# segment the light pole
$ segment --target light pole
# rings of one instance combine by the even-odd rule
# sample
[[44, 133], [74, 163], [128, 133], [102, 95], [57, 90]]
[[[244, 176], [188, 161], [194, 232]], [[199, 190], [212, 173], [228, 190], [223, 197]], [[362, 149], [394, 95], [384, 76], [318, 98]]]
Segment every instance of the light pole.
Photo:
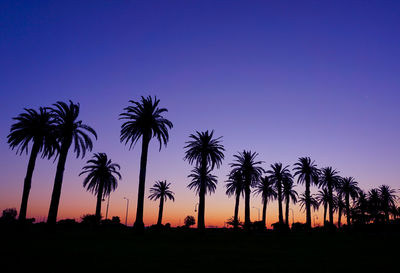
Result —
[[196, 203], [194, 212], [197, 212], [197, 210], [199, 203]]
[[258, 221], [260, 221], [260, 208], [252, 206], [254, 207], [251, 208], [254, 208], [258, 210]]
[[293, 227], [294, 219], [294, 211], [291, 207], [290, 209], [292, 213], [292, 225]]
[[127, 200], [127, 204], [126, 213], [125, 225], [127, 226], [127, 220], [128, 214], [129, 200], [128, 198], [124, 197], [123, 199]]

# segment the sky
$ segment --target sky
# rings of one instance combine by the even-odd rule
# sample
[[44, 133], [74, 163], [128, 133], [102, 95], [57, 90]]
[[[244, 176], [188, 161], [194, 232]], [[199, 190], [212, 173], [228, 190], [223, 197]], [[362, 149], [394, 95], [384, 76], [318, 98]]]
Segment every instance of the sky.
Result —
[[[140, 143], [131, 150], [119, 141], [121, 122], [118, 118], [130, 100], [139, 100], [141, 96], [158, 96], [161, 106], [170, 110], [164, 115], [174, 124], [167, 147], [159, 151], [156, 141], [150, 142], [146, 182], [146, 196], [156, 180], [167, 180], [175, 193], [176, 201], [165, 203], [163, 222], [181, 226], [186, 215], [198, 216], [194, 210], [199, 198], [187, 188], [191, 166], [183, 159], [185, 142], [194, 131], [214, 130], [215, 137], [221, 136], [226, 150], [222, 167], [213, 171], [218, 177], [217, 193], [206, 197], [206, 226], [221, 226], [233, 215], [234, 199], [226, 197], [224, 184], [234, 155], [245, 149], [257, 152], [265, 170], [275, 161], [292, 166], [302, 156], [310, 156], [319, 167], [333, 166], [344, 176], [353, 176], [364, 191], [385, 183], [396, 189], [400, 188], [400, 182], [397, 174], [400, 163], [400, 76], [400, 1], [91, 1], [5, 1], [0, 2], [0, 170], [0, 210], [11, 207], [19, 209], [28, 156], [19, 156], [7, 146], [7, 138], [13, 118], [28, 108], [50, 106], [57, 101], [78, 101], [81, 107], [80, 120], [96, 129], [99, 137], [92, 152], [105, 152], [115, 162], [121, 165], [122, 180], [110, 199], [109, 216], [118, 216], [125, 220], [126, 196], [129, 200], [128, 225], [133, 223], [136, 211], [140, 150]], [[92, 153], [81, 159], [76, 159], [71, 149], [66, 163], [58, 219], [73, 218], [79, 220], [81, 216], [95, 211], [96, 198], [82, 187], [83, 177], [78, 175]], [[53, 160], [38, 159], [33, 177], [27, 215], [43, 222], [48, 213], [56, 166]], [[156, 224], [159, 203], [145, 199], [144, 219], [146, 225]], [[268, 226], [277, 221], [277, 201], [268, 204], [267, 217]], [[262, 199], [251, 196], [251, 219], [257, 221]], [[296, 204], [294, 208], [294, 221], [305, 221], [305, 215]], [[318, 224], [322, 219], [322, 208], [313, 219]], [[243, 198], [240, 208], [240, 218], [244, 219]], [[304, 191], [304, 186], [295, 187], [300, 194]], [[105, 201], [101, 212], [105, 216]]]

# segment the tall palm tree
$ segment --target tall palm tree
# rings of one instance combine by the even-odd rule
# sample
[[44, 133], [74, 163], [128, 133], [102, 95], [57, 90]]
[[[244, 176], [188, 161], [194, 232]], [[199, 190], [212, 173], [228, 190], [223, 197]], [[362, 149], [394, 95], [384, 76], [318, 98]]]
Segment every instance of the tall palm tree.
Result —
[[395, 206], [397, 197], [396, 194], [396, 190], [387, 185], [380, 185], [378, 189], [381, 202], [381, 206], [383, 213], [384, 213], [386, 222], [389, 222], [389, 214], [391, 207]]
[[347, 219], [347, 225], [350, 226], [350, 220], [351, 216], [350, 207], [350, 197], [354, 201], [357, 197], [360, 190], [358, 186], [358, 182], [355, 181], [353, 177], [346, 177], [341, 180], [340, 185], [338, 191], [339, 189], [340, 194], [344, 196]]
[[244, 185], [243, 176], [240, 170], [229, 174], [229, 178], [226, 182], [226, 193], [229, 197], [233, 195], [235, 195], [235, 206], [234, 211], [233, 226], [236, 230], [238, 228], [239, 220], [238, 216], [239, 210], [239, 208], [240, 196], [243, 195], [244, 189]]
[[120, 141], [125, 143], [125, 145], [129, 143], [129, 149], [133, 148], [140, 138], [142, 139], [142, 145], [139, 177], [138, 194], [136, 220], [135, 219], [134, 227], [140, 230], [144, 229], [143, 215], [144, 207], [145, 183], [148, 152], [149, 143], [154, 136], [159, 141], [159, 150], [161, 150], [163, 144], [166, 146], [169, 139], [168, 129], [172, 128], [173, 124], [168, 120], [163, 117], [163, 113], [169, 111], [165, 108], [159, 108], [159, 104], [160, 100], [155, 97], [153, 99], [150, 95], [146, 98], [142, 96], [140, 101], [136, 101], [130, 100], [131, 105], [123, 109], [125, 112], [120, 114], [120, 119], [127, 120], [121, 125]]
[[89, 191], [97, 196], [96, 209], [95, 214], [97, 219], [101, 220], [101, 205], [102, 199], [110, 195], [110, 193], [116, 189], [118, 185], [117, 178], [121, 180], [121, 175], [119, 172], [120, 166], [109, 159], [105, 153], [96, 153], [91, 160], [87, 160], [87, 165], [82, 168], [84, 170], [78, 175], [87, 174], [86, 178], [84, 179], [83, 186], [85, 188]]
[[334, 200], [333, 195], [333, 191], [336, 190], [339, 184], [341, 178], [338, 174], [339, 172], [331, 167], [326, 167], [321, 170], [321, 174], [320, 181], [321, 186], [326, 187], [328, 192], [329, 217], [329, 223], [333, 225]]
[[261, 194], [263, 204], [262, 219], [262, 225], [265, 229], [266, 225], [266, 217], [267, 205], [268, 201], [270, 201], [276, 199], [277, 195], [277, 193], [275, 189], [275, 184], [271, 178], [267, 176], [264, 177], [262, 177], [255, 187], [255, 193], [257, 194]]
[[87, 132], [93, 135], [97, 140], [97, 134], [92, 128], [87, 125], [83, 124], [81, 120], [77, 120], [79, 115], [80, 105], [69, 101], [69, 104], [59, 101], [51, 107], [51, 112], [54, 116], [56, 127], [56, 134], [61, 146], [59, 154], [55, 179], [48, 216], [47, 223], [52, 224], [56, 222], [58, 210], [64, 171], [67, 157], [72, 142], [77, 159], [81, 154], [82, 158], [85, 156], [86, 150], [91, 151], [93, 146], [92, 141]]
[[243, 175], [244, 181], [245, 203], [245, 221], [244, 225], [245, 229], [249, 229], [251, 225], [250, 214], [250, 195], [251, 191], [250, 187], [255, 186], [261, 179], [262, 175], [265, 171], [260, 165], [263, 161], [256, 161], [256, 157], [258, 156], [258, 153], [244, 150], [243, 152], [239, 152], [239, 155], [234, 155], [235, 159], [235, 162], [230, 164], [233, 172], [240, 171]]
[[219, 168], [224, 158], [224, 148], [221, 142], [221, 137], [217, 138], [213, 138], [214, 131], [209, 132], [208, 130], [204, 132], [197, 132], [188, 136], [192, 139], [187, 142], [185, 148], [186, 150], [184, 159], [188, 161], [191, 164], [195, 163], [196, 167], [195, 170], [198, 171], [199, 177], [199, 186], [198, 191], [199, 197], [198, 222], [198, 229], [202, 230], [205, 229], [205, 197], [209, 180], [208, 177], [215, 166]]
[[[327, 209], [330, 202], [330, 196], [329, 189], [327, 188], [323, 188], [323, 189], [318, 191], [317, 196], [317, 200], [319, 203], [319, 205], [323, 205], [324, 209], [324, 216], [323, 221], [324, 219], [324, 224], [325, 226], [326, 222]], [[332, 206], [332, 210], [333, 212], [333, 208]], [[334, 202], [330, 203], [333, 204], [333, 203]]]
[[282, 163], [275, 163], [270, 166], [272, 170], [268, 170], [266, 174], [269, 174], [270, 178], [273, 182], [277, 190], [278, 207], [279, 217], [279, 223], [282, 224], [284, 223], [283, 219], [282, 198], [283, 200], [282, 191], [282, 185], [285, 181], [290, 180], [292, 180], [292, 176], [289, 170], [289, 166], [287, 166], [283, 167]]
[[164, 203], [169, 199], [170, 200], [175, 201], [174, 194], [170, 189], [170, 187], [171, 183], [167, 183], [166, 179], [165, 181], [157, 181], [150, 190], [149, 200], [156, 200], [160, 199], [159, 211], [157, 225], [161, 226], [162, 222], [162, 218], [163, 212]]
[[298, 176], [298, 183], [305, 184], [305, 193], [304, 198], [305, 196], [306, 216], [306, 224], [308, 228], [311, 228], [311, 198], [310, 187], [312, 184], [319, 185], [319, 177], [320, 171], [315, 163], [308, 157], [301, 157], [298, 162], [294, 164], [295, 166], [294, 170], [295, 172], [294, 176]]
[[342, 227], [341, 226], [341, 218], [343, 213], [343, 209], [344, 211], [346, 207], [344, 200], [343, 199], [343, 195], [339, 192], [335, 198], [335, 202], [337, 207], [338, 213], [338, 228]]
[[26, 219], [27, 208], [29, 195], [32, 182], [32, 177], [37, 157], [40, 152], [42, 158], [50, 158], [55, 152], [57, 148], [57, 142], [54, 136], [54, 122], [52, 114], [47, 109], [40, 107], [38, 112], [37, 110], [24, 108], [25, 112], [12, 119], [16, 121], [11, 127], [10, 134], [7, 136], [9, 145], [11, 149], [16, 149], [17, 154], [19, 153], [20, 155], [24, 152], [28, 153], [30, 143], [32, 143], [31, 151], [26, 174], [24, 181], [23, 191], [18, 220], [22, 221]]
[[292, 178], [288, 179], [283, 180], [283, 188], [282, 195], [283, 193], [283, 198], [286, 202], [285, 221], [285, 223], [288, 227], [289, 225], [289, 205], [291, 200], [295, 205], [297, 203], [298, 195], [297, 191], [294, 188], [295, 186]]

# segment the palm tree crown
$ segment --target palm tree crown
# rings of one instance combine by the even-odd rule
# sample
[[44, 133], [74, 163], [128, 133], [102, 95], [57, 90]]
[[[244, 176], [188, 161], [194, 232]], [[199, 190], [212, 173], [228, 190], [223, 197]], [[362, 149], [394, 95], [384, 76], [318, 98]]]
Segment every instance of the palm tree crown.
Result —
[[381, 185], [378, 189], [379, 193], [380, 201], [382, 209], [385, 215], [386, 220], [388, 223], [389, 219], [389, 216], [390, 208], [396, 205], [397, 196], [395, 195], [396, 191], [389, 186], [387, 185]]
[[244, 187], [243, 175], [242, 175], [241, 171], [237, 171], [235, 172], [231, 172], [229, 175], [225, 185], [226, 187], [226, 194], [229, 196], [235, 195], [239, 194], [239, 195], [243, 193]]
[[254, 193], [258, 195], [261, 195], [263, 201], [270, 201], [276, 199], [277, 195], [277, 193], [275, 189], [275, 185], [272, 179], [269, 178], [271, 177], [265, 176], [260, 179], [259, 183], [256, 184]]
[[[312, 194], [310, 197], [310, 204], [314, 211], [319, 209], [319, 203], [316, 197]], [[302, 193], [300, 196], [299, 201], [301, 209], [304, 210], [306, 209], [307, 201], [307, 199], [305, 193]]]
[[[201, 193], [200, 192], [202, 184], [202, 177], [203, 177], [201, 169], [199, 167], [195, 167], [192, 171], [192, 173], [187, 177], [192, 178], [192, 179], [188, 186], [189, 189], [194, 189], [197, 195]], [[211, 174], [211, 169], [208, 169], [206, 173], [204, 181], [205, 185], [205, 194], [210, 194], [215, 192], [216, 188], [217, 180], [217, 176]]]
[[120, 114], [120, 119], [128, 120], [121, 125], [121, 136], [120, 141], [126, 144], [130, 143], [130, 150], [142, 136], [149, 140], [153, 137], [156, 137], [160, 145], [159, 149], [161, 149], [163, 143], [166, 147], [169, 137], [168, 129], [171, 129], [173, 126], [172, 122], [166, 119], [161, 115], [165, 112], [169, 111], [165, 108], [158, 108], [160, 100], [154, 97], [154, 101], [150, 95], [146, 98], [142, 96], [140, 101], [136, 101], [130, 100], [129, 102], [134, 104], [124, 108], [125, 112]]
[[223, 152], [226, 151], [221, 143], [221, 137], [213, 138], [214, 131], [209, 132], [208, 130], [204, 132], [200, 132], [196, 131], [196, 134], [192, 134], [189, 136], [191, 140], [185, 143], [188, 144], [183, 148], [187, 149], [185, 155], [184, 159], [188, 160], [189, 164], [195, 163], [197, 167], [203, 164], [211, 167], [212, 171], [216, 165], [218, 169], [222, 163], [224, 156]]
[[87, 190], [96, 195], [100, 193], [99, 191], [102, 183], [101, 195], [101, 199], [107, 196], [118, 187], [118, 182], [117, 177], [120, 181], [121, 175], [119, 172], [120, 166], [109, 159], [105, 153], [97, 153], [93, 155], [93, 159], [87, 161], [87, 165], [83, 167], [83, 171], [78, 175], [88, 174], [84, 180], [83, 185]]
[[150, 188], [150, 192], [149, 199], [152, 200], [157, 200], [163, 197], [164, 197], [165, 202], [168, 199], [174, 201], [175, 201], [174, 194], [170, 189], [170, 187], [171, 183], [167, 183], [166, 179], [165, 181], [158, 181]]
[[16, 148], [17, 153], [21, 154], [25, 151], [27, 154], [29, 143], [36, 143], [38, 147], [38, 152], [42, 152], [42, 158], [48, 157], [49, 158], [57, 151], [58, 145], [57, 141], [54, 135], [55, 126], [53, 114], [45, 108], [40, 107], [39, 112], [33, 109], [23, 109], [27, 112], [21, 114], [18, 116], [13, 118], [16, 122], [11, 127], [10, 134], [7, 136], [9, 145], [12, 150]]

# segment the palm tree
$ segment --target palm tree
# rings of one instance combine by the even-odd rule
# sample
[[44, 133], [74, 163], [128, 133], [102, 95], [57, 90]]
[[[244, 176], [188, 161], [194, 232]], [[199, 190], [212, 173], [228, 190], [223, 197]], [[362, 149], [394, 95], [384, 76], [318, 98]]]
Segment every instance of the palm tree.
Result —
[[50, 158], [55, 152], [57, 148], [57, 142], [54, 136], [54, 122], [52, 114], [44, 108], [40, 107], [38, 112], [33, 109], [23, 109], [27, 111], [12, 119], [16, 121], [11, 127], [10, 134], [7, 136], [9, 145], [11, 149], [16, 149], [20, 156], [24, 151], [28, 153], [28, 147], [31, 142], [32, 144], [31, 151], [26, 174], [24, 182], [22, 198], [18, 220], [22, 221], [26, 219], [27, 208], [29, 195], [32, 181], [32, 177], [35, 166], [37, 156], [40, 152], [42, 158]]
[[366, 193], [362, 190], [360, 190], [358, 194], [358, 197], [355, 203], [355, 205], [361, 216], [361, 223], [365, 224], [367, 220], [366, 219], [366, 213], [368, 209], [368, 198]]
[[143, 215], [144, 207], [145, 183], [149, 141], [154, 137], [158, 139], [160, 151], [163, 144], [166, 146], [169, 139], [168, 129], [172, 129], [173, 125], [170, 121], [164, 118], [162, 114], [168, 111], [167, 109], [158, 107], [160, 100], [154, 97], [154, 101], [150, 95], [146, 98], [142, 96], [140, 101], [136, 101], [130, 100], [131, 105], [123, 109], [125, 112], [120, 114], [120, 119], [127, 120], [121, 125], [120, 141], [125, 143], [126, 146], [129, 143], [129, 149], [133, 148], [140, 138], [142, 139], [142, 147], [140, 165], [137, 208], [136, 219], [134, 225], [139, 231], [144, 229]]
[[75, 104], [69, 100], [69, 104], [59, 101], [51, 107], [51, 112], [54, 116], [54, 120], [56, 125], [56, 134], [61, 145], [54, 184], [48, 216], [47, 223], [52, 224], [56, 222], [58, 210], [64, 171], [67, 157], [70, 146], [74, 143], [74, 150], [77, 158], [81, 155], [83, 159], [84, 155], [85, 157], [86, 150], [91, 151], [93, 146], [92, 141], [87, 132], [91, 133], [97, 140], [97, 134], [92, 128], [87, 125], [83, 124], [81, 120], [77, 120], [79, 113], [80, 107], [79, 103]]
[[277, 193], [275, 189], [275, 184], [271, 178], [267, 176], [260, 178], [259, 184], [258, 182], [256, 185], [255, 193], [257, 194], [261, 194], [262, 200], [263, 202], [262, 225], [265, 229], [266, 225], [266, 217], [267, 205], [268, 201], [270, 201], [276, 199], [277, 195]]
[[329, 215], [329, 223], [333, 225], [334, 200], [333, 195], [333, 190], [336, 190], [338, 186], [340, 181], [340, 177], [338, 174], [339, 172], [331, 167], [326, 167], [321, 170], [321, 174], [320, 181], [321, 186], [326, 187], [328, 191], [328, 195]]
[[306, 210], [308, 205], [315, 211], [318, 210], [319, 206], [319, 203], [316, 197], [312, 194], [309, 196], [308, 197], [306, 193], [302, 193], [300, 196], [299, 200], [300, 206], [303, 211]]
[[244, 187], [243, 176], [240, 170], [235, 172], [231, 173], [230, 172], [228, 180], [226, 182], [226, 193], [229, 197], [233, 195], [235, 195], [235, 204], [233, 222], [233, 226], [236, 230], [238, 228], [239, 220], [238, 216], [239, 210], [240, 195], [242, 195], [244, 191]]
[[336, 207], [337, 205], [338, 215], [338, 228], [342, 227], [341, 226], [341, 219], [343, 212], [344, 209], [346, 208], [345, 203], [343, 200], [343, 195], [340, 193], [339, 192], [335, 199]]
[[221, 137], [217, 138], [213, 138], [214, 131], [209, 132], [208, 130], [204, 132], [197, 132], [188, 136], [192, 139], [187, 142], [185, 148], [186, 150], [184, 159], [188, 161], [191, 164], [195, 163], [196, 167], [194, 171], [199, 173], [198, 181], [199, 185], [198, 191], [199, 197], [198, 222], [198, 229], [202, 230], [205, 229], [205, 196], [207, 191], [208, 183], [212, 181], [208, 178], [211, 174], [210, 173], [215, 167], [219, 168], [224, 158], [224, 148], [221, 144]]
[[160, 199], [159, 211], [157, 225], [160, 226], [162, 225], [162, 219], [164, 203], [168, 199], [174, 201], [175, 201], [174, 194], [170, 189], [170, 184], [166, 180], [162, 181], [157, 181], [150, 190], [149, 200], [156, 200]]
[[344, 196], [345, 200], [345, 204], [347, 219], [347, 225], [350, 226], [350, 219], [351, 215], [350, 210], [350, 196], [354, 202], [359, 193], [360, 189], [357, 185], [359, 183], [355, 181], [353, 177], [346, 177], [341, 180], [340, 185], [338, 191], [339, 189], [340, 194]]
[[243, 150], [245, 151], [239, 153], [238, 155], [234, 155], [235, 159], [235, 162], [229, 165], [233, 168], [232, 172], [240, 171], [243, 175], [244, 181], [245, 203], [245, 221], [244, 225], [245, 229], [249, 229], [251, 225], [250, 214], [250, 195], [251, 191], [250, 188], [256, 185], [260, 180], [263, 173], [265, 172], [263, 168], [259, 166], [263, 161], [256, 161], [256, 157], [258, 156], [258, 153]]
[[289, 166], [287, 166], [283, 167], [282, 163], [275, 163], [271, 165], [272, 170], [268, 170], [267, 172], [270, 176], [270, 178], [273, 182], [277, 190], [278, 205], [279, 217], [279, 223], [281, 224], [285, 223], [283, 221], [282, 198], [283, 200], [282, 191], [282, 183], [283, 183], [288, 180], [292, 180], [292, 175], [291, 175], [289, 170]]
[[373, 188], [368, 193], [368, 210], [371, 217], [375, 223], [381, 220], [381, 215], [380, 213], [382, 205], [380, 196], [379, 189]]
[[87, 160], [87, 165], [82, 168], [84, 170], [78, 175], [87, 174], [86, 178], [84, 179], [83, 186], [89, 191], [96, 195], [97, 195], [96, 210], [95, 214], [97, 219], [101, 220], [101, 205], [102, 199], [110, 195], [110, 193], [116, 189], [118, 185], [117, 178], [121, 180], [121, 176], [119, 172], [120, 166], [109, 159], [105, 153], [96, 153], [91, 160]]
[[[328, 205], [330, 202], [330, 194], [328, 189], [327, 188], [323, 188], [323, 189], [318, 191], [317, 195], [317, 199], [319, 203], [319, 205], [323, 205], [324, 209], [324, 226], [326, 223], [326, 218]], [[333, 208], [332, 206], [332, 210], [333, 212]], [[332, 203], [333, 205], [333, 202]]]
[[293, 165], [297, 166], [293, 169], [295, 172], [294, 176], [298, 176], [298, 183], [305, 184], [305, 191], [306, 221], [307, 228], [311, 228], [311, 199], [310, 188], [311, 184], [318, 185], [319, 183], [319, 177], [320, 171], [315, 163], [308, 157], [301, 157], [298, 162]]
[[397, 197], [395, 194], [397, 190], [392, 189], [390, 186], [386, 185], [380, 185], [378, 189], [381, 202], [381, 206], [383, 213], [384, 213], [386, 222], [389, 222], [389, 214], [391, 207], [395, 206]]
[[298, 195], [298, 194], [294, 188], [295, 186], [292, 178], [291, 178], [283, 181], [283, 192], [282, 192], [284, 200], [286, 201], [285, 221], [285, 223], [288, 227], [289, 225], [289, 208], [290, 200], [295, 204], [297, 203]]

